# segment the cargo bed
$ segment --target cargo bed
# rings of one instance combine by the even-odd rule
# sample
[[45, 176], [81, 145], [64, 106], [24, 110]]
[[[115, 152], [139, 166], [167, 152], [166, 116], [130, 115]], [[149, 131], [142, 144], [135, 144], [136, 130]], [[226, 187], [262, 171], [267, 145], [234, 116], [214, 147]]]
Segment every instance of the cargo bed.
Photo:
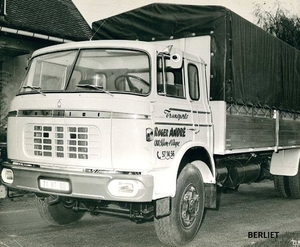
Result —
[[210, 101], [214, 125], [214, 138], [215, 143], [214, 150], [214, 154], [223, 154], [262, 151], [268, 151], [300, 147], [300, 114], [281, 111], [277, 111], [272, 109], [261, 108], [229, 104], [223, 101]]

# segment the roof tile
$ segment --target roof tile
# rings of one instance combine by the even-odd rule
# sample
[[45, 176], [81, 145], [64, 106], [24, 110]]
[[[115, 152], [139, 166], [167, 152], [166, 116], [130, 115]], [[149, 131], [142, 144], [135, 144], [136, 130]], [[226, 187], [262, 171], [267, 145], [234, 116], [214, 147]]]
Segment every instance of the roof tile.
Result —
[[5, 19], [0, 19], [0, 25], [3, 26], [27, 31], [56, 37], [66, 39], [75, 40], [73, 41], [87, 40], [91, 37], [92, 31], [90, 27], [76, 7], [71, 0], [7, 0], [7, 7]]

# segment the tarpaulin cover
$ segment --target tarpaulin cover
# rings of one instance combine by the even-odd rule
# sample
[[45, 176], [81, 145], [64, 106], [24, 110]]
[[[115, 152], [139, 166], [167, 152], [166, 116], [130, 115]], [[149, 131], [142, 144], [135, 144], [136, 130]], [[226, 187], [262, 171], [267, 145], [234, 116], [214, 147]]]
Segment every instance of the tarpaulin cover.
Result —
[[224, 7], [216, 6], [210, 6], [166, 4], [152, 4], [105, 19], [94, 22], [92, 27], [95, 34], [94, 39], [119, 39], [149, 41], [158, 40], [165, 40], [206, 35], [211, 35], [211, 51], [213, 55], [211, 59], [211, 86], [210, 90], [211, 100], [221, 100], [241, 104], [280, 109], [288, 111], [300, 111], [300, 52], [282, 41]]

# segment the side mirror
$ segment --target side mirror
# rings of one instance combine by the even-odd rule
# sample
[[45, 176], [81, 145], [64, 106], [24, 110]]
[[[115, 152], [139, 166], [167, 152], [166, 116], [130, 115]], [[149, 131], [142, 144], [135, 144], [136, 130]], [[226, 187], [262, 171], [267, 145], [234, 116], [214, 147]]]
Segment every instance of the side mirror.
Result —
[[170, 51], [170, 59], [168, 60], [166, 60], [166, 66], [174, 69], [178, 69], [182, 67], [183, 55], [183, 51], [180, 49], [176, 48], [172, 48]]

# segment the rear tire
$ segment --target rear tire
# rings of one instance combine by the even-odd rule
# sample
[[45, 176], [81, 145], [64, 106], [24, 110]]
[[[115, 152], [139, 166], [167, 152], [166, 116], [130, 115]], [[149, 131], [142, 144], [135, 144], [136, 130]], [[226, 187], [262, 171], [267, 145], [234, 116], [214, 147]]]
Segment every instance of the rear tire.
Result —
[[298, 172], [295, 176], [289, 177], [289, 183], [290, 197], [296, 199], [300, 199], [300, 177], [299, 170]]
[[154, 222], [156, 233], [160, 241], [165, 244], [175, 246], [181, 246], [191, 241], [196, 235], [200, 228], [204, 212], [205, 194], [204, 185], [201, 173], [193, 164], [187, 164], [180, 174], [177, 180], [176, 193], [174, 198], [172, 198], [171, 213], [170, 215], [159, 219], [154, 218]]
[[277, 176], [279, 175], [274, 176], [274, 184], [275, 188], [279, 194], [279, 195], [283, 197], [287, 197], [296, 199], [300, 199], [300, 173], [298, 168], [298, 173], [294, 176]]
[[288, 190], [287, 191], [288, 187], [287, 185], [288, 181], [288, 177], [283, 176], [279, 176], [278, 175], [274, 176], [274, 186], [277, 192], [281, 197], [285, 197], [286, 198], [290, 196], [287, 194]]
[[[69, 208], [65, 207], [66, 203], [63, 203], [61, 199], [58, 197], [50, 196], [48, 197], [36, 197], [36, 204], [40, 215], [45, 221], [51, 225], [64, 225], [71, 224], [76, 222], [82, 218], [84, 214], [84, 212], [76, 212], [71, 209], [73, 208]], [[68, 201], [69, 204], [72, 201]]]

